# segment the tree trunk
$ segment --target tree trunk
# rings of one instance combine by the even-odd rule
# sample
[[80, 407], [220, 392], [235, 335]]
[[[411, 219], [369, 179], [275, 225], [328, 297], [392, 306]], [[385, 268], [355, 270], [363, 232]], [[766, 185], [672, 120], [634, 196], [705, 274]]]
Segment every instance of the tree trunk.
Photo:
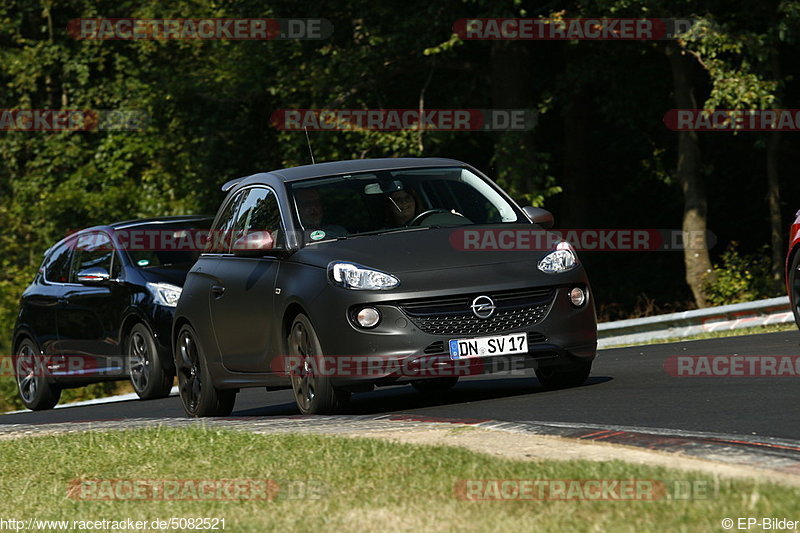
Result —
[[[531, 68], [527, 43], [494, 41], [491, 50], [491, 85], [492, 107], [496, 109], [519, 109], [529, 107], [531, 88]], [[495, 175], [502, 186], [507, 187], [512, 196], [518, 199], [523, 195], [534, 193], [536, 186], [536, 177], [535, 144], [532, 132], [503, 131], [495, 133], [496, 137], [493, 160]]]
[[[783, 224], [780, 203], [780, 187], [779, 164], [781, 137], [780, 131], [767, 132], [766, 154], [767, 180], [768, 187], [767, 196], [769, 211], [771, 251], [771, 275], [774, 287], [777, 292], [784, 292], [784, 252]], [[771, 69], [773, 77], [779, 84], [776, 92], [775, 105], [780, 108], [783, 100], [782, 79], [779, 54], [781, 48], [777, 48], [771, 59]]]
[[[707, 226], [707, 201], [702, 177], [700, 173], [701, 159], [697, 133], [692, 131], [679, 131], [678, 136], [678, 157], [676, 175], [684, 196], [684, 208], [682, 224], [686, 281], [692, 291], [696, 304], [700, 308], [707, 306], [705, 284], [713, 279], [713, 270], [710, 259], [706, 234]], [[676, 43], [668, 43], [665, 50], [672, 71], [674, 96], [676, 107], [680, 109], [697, 109], [692, 78], [692, 61], [682, 53]]]
[[767, 195], [769, 211], [771, 249], [772, 255], [771, 275], [774, 287], [778, 290], [783, 290], [784, 264], [784, 242], [782, 234], [783, 228], [780, 203], [780, 188], [778, 166], [780, 143], [780, 133], [776, 131], [767, 133], [766, 159], [768, 190]]

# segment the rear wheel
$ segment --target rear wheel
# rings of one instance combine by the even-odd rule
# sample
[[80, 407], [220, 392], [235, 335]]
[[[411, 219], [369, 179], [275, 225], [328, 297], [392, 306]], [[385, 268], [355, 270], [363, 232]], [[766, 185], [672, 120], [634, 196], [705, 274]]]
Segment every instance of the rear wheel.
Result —
[[577, 386], [585, 383], [590, 374], [592, 363], [579, 362], [568, 366], [564, 366], [537, 368], [535, 371], [537, 378], [542, 386], [549, 389], [557, 389]]
[[131, 330], [128, 336], [127, 349], [131, 382], [138, 396], [144, 400], [162, 398], [168, 396], [173, 384], [173, 376], [164, 370], [153, 336], [149, 329], [143, 323], [137, 323]]
[[61, 393], [60, 387], [48, 381], [44, 358], [34, 343], [29, 339], [24, 339], [18, 347], [15, 363], [15, 370], [19, 394], [25, 406], [33, 411], [50, 409], [58, 403]]
[[186, 415], [192, 417], [228, 416], [231, 412], [235, 402], [236, 390], [219, 390], [213, 386], [207, 362], [194, 330], [189, 325], [183, 325], [178, 336], [175, 357], [179, 391]]
[[341, 406], [349, 401], [350, 392], [338, 389], [332, 385], [330, 377], [323, 376], [320, 372], [323, 354], [318, 337], [309, 319], [304, 314], [299, 314], [293, 321], [287, 341], [289, 355], [296, 359], [299, 363], [291, 373], [291, 382], [294, 395], [298, 408], [302, 414], [332, 414]]
[[792, 309], [797, 326], [800, 327], [800, 250], [795, 253], [795, 254], [790, 267], [788, 283], [789, 294]]
[[411, 382], [412, 387], [419, 392], [425, 392], [423, 393], [447, 390], [452, 388], [457, 384], [459, 377], [442, 377], [440, 378], [434, 378], [415, 381]]

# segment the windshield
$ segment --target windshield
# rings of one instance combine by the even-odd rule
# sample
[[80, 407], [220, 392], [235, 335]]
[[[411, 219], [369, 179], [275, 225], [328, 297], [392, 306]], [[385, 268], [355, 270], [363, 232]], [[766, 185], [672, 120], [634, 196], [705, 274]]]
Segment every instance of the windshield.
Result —
[[295, 201], [296, 215], [304, 231], [306, 242], [357, 235], [423, 227], [457, 226], [477, 224], [515, 223], [520, 221], [519, 212], [485, 180], [465, 168], [432, 168], [390, 170], [315, 179], [292, 183], [290, 188]]
[[140, 225], [133, 228], [115, 231], [122, 248], [127, 253], [132, 264], [142, 268], [149, 268], [191, 264], [195, 262], [204, 248], [206, 241], [211, 219], [177, 223]]

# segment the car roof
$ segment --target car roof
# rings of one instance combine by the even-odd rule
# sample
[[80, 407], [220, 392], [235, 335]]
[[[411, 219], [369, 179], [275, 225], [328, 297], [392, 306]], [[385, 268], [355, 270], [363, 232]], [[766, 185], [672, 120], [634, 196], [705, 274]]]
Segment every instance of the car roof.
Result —
[[[193, 222], [208, 221], [214, 218], [207, 215], [185, 215], [183, 216], [174, 216], [139, 219], [117, 222], [109, 224], [105, 227], [115, 230], [125, 229], [130, 228], [149, 225], [188, 222]], [[99, 229], [105, 226], [98, 226]]]
[[58, 241], [46, 249], [43, 255], [49, 254], [49, 252], [68, 239], [78, 234], [93, 231], [113, 231], [138, 227], [157, 224], [163, 224], [187, 222], [198, 222], [205, 221], [209, 222], [213, 221], [213, 217], [205, 215], [183, 215], [181, 216], [171, 216], [147, 218], [116, 222], [104, 225], [98, 225], [81, 229], [73, 232]]
[[[313, 178], [359, 172], [365, 172], [385, 170], [447, 166], [465, 166], [463, 162], [457, 160], [445, 158], [377, 158], [375, 159], [364, 159], [327, 162], [273, 170], [266, 173], [279, 179], [284, 182], [291, 182]], [[236, 185], [246, 179], [253, 178], [259, 174], [240, 178], [226, 182], [222, 187], [222, 191], [228, 191]]]

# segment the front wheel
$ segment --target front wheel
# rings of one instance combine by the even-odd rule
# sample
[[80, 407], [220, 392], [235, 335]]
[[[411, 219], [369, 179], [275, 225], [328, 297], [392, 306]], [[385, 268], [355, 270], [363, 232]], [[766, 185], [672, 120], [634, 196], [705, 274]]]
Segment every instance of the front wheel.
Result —
[[558, 389], [579, 386], [586, 382], [591, 372], [592, 361], [576, 363], [568, 366], [537, 368], [535, 372], [540, 384], [547, 389]]
[[194, 330], [188, 325], [184, 325], [179, 332], [176, 349], [175, 358], [180, 396], [187, 416], [194, 417], [226, 416], [231, 413], [235, 402], [236, 390], [219, 390], [213, 386], [207, 362]]
[[29, 339], [24, 339], [18, 349], [15, 364], [15, 371], [19, 394], [23, 403], [27, 408], [35, 411], [51, 409], [58, 403], [61, 393], [60, 387], [48, 381], [46, 365], [43, 357], [34, 343]]
[[142, 400], [156, 399], [168, 396], [173, 384], [173, 376], [164, 370], [157, 349], [153, 335], [143, 323], [137, 323], [131, 330], [128, 336], [127, 349], [130, 378], [135, 391]]
[[800, 251], [796, 252], [790, 267], [789, 274], [788, 284], [790, 301], [796, 324], [800, 328]]
[[336, 388], [332, 385], [330, 377], [322, 375], [321, 370], [325, 367], [321, 364], [323, 355], [318, 337], [309, 319], [301, 313], [293, 321], [287, 341], [288, 354], [298, 361], [298, 366], [291, 371], [291, 382], [294, 395], [298, 408], [302, 414], [332, 414], [341, 406], [349, 401], [350, 393]]

